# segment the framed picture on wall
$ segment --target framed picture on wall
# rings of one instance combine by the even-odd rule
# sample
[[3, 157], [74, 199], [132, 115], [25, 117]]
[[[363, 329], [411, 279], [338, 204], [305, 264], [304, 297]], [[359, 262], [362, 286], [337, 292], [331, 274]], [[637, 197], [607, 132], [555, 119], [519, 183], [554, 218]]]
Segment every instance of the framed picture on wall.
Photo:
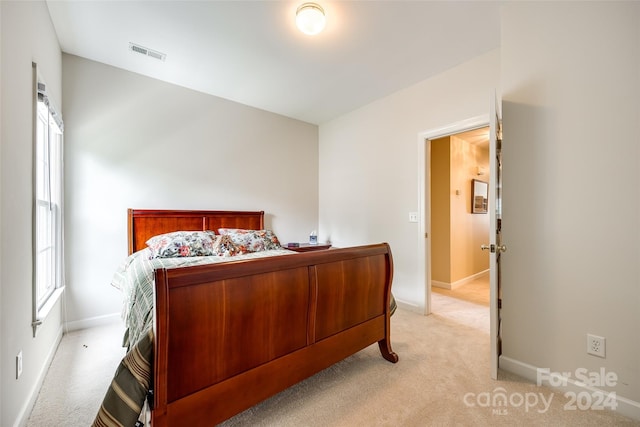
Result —
[[486, 214], [488, 211], [488, 183], [480, 180], [472, 179], [472, 192], [471, 190], [472, 198], [471, 203], [472, 209], [471, 213], [482, 213]]

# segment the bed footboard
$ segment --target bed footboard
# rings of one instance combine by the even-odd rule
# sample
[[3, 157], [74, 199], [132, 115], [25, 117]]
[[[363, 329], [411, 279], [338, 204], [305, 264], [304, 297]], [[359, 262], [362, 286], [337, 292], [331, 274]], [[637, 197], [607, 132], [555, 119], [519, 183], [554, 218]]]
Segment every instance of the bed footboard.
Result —
[[388, 243], [219, 264], [157, 271], [156, 280], [153, 426], [193, 425], [215, 425], [376, 342], [384, 358], [394, 363], [399, 361], [390, 344], [390, 303], [393, 263]]

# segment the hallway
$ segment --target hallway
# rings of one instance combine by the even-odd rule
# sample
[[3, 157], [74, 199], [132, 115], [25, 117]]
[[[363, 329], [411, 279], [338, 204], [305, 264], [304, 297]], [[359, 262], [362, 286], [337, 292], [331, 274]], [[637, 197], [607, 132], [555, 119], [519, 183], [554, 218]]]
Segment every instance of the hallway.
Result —
[[437, 287], [433, 286], [431, 295], [432, 309], [432, 315], [448, 319], [477, 329], [488, 335], [490, 331], [490, 323], [489, 308], [490, 302], [489, 279], [489, 272], [467, 283], [452, 290]]
[[433, 286], [431, 291], [454, 298], [482, 305], [489, 307], [490, 302], [489, 283], [489, 272], [486, 273], [463, 285], [451, 290]]

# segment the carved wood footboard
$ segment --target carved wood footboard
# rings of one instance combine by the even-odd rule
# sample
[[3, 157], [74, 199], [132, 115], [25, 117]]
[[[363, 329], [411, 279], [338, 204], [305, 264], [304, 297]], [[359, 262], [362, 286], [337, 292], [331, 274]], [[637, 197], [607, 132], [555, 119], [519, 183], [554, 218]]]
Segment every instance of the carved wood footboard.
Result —
[[390, 348], [390, 305], [393, 264], [390, 249], [386, 243], [359, 247], [305, 253], [203, 266], [157, 270], [156, 275], [156, 307], [154, 367], [154, 405], [152, 416], [153, 426], [198, 425], [212, 426], [240, 412], [376, 342], [384, 358], [395, 363], [399, 358]]

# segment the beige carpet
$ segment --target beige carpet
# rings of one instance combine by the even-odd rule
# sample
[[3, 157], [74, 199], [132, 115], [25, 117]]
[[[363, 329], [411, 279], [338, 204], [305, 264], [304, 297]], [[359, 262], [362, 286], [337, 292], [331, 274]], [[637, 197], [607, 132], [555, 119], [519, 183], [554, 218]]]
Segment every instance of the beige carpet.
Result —
[[[434, 314], [427, 317], [399, 309], [392, 319], [392, 344], [401, 361], [393, 365], [381, 358], [376, 344], [225, 422], [224, 426], [449, 426], [640, 426], [640, 422], [635, 422], [610, 411], [565, 411], [563, 394], [527, 382], [515, 376], [501, 372], [499, 382], [489, 379], [488, 307], [456, 299], [433, 292]], [[34, 427], [58, 425], [70, 426], [88, 426], [93, 418], [120, 358], [118, 328], [97, 328], [66, 335], [56, 356], [28, 425]], [[492, 396], [501, 390], [517, 403], [519, 397], [542, 397], [551, 403], [547, 410], [540, 399], [536, 407], [512, 406], [493, 407], [482, 404], [481, 396]]]
[[64, 335], [48, 371], [31, 415], [26, 427], [75, 426], [89, 427], [93, 421], [117, 367], [126, 350], [121, 347], [124, 328], [120, 323], [71, 332]]

